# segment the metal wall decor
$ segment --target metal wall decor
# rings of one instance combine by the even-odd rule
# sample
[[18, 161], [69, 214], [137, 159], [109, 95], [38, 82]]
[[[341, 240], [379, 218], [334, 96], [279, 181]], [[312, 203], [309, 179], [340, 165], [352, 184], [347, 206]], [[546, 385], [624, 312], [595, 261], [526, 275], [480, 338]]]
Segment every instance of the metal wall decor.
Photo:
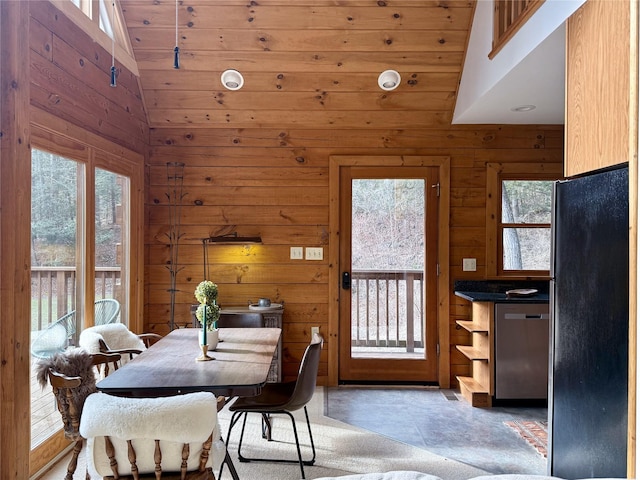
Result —
[[180, 234], [182, 201], [185, 195], [183, 192], [184, 168], [185, 164], [180, 162], [167, 162], [167, 178], [168, 190], [166, 194], [168, 200], [169, 210], [169, 228], [166, 234], [169, 240], [170, 258], [168, 267], [170, 274], [170, 311], [169, 326], [172, 331], [175, 327], [175, 302], [177, 290], [176, 285], [177, 275], [183, 267], [178, 267], [178, 257], [179, 241], [183, 234]]

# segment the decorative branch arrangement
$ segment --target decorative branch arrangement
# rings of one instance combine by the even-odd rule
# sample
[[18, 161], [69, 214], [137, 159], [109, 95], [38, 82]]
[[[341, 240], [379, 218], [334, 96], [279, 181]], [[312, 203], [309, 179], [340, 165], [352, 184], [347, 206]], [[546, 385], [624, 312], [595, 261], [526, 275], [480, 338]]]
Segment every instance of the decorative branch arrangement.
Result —
[[178, 257], [179, 241], [183, 234], [180, 233], [182, 200], [186, 194], [183, 193], [184, 167], [185, 164], [180, 162], [167, 162], [167, 171], [168, 191], [166, 194], [169, 206], [169, 229], [167, 235], [169, 240], [170, 260], [168, 267], [170, 274], [170, 311], [169, 326], [172, 331], [175, 327], [175, 302], [177, 289], [176, 287], [177, 275], [183, 268], [178, 267]]

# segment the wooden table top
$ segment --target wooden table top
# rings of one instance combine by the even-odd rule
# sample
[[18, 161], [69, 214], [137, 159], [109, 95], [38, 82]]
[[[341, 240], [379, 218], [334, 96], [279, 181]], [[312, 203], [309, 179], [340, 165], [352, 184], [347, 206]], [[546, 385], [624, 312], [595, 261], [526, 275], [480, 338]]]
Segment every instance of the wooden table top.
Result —
[[195, 359], [201, 354], [198, 338], [200, 328], [176, 329], [145, 351], [96, 384], [99, 391], [115, 395], [138, 397], [152, 397], [174, 395], [202, 391], [208, 391], [217, 395], [230, 396], [257, 396], [266, 382], [272, 359], [281, 334], [281, 328], [222, 328], [219, 332], [220, 342], [215, 351], [209, 353], [215, 360], [202, 362]]

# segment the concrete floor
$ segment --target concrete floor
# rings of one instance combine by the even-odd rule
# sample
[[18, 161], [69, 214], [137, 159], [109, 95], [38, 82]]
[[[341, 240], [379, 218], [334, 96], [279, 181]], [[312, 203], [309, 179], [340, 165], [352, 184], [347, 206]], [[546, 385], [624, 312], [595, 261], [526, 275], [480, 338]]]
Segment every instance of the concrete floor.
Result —
[[547, 408], [530, 406], [504, 406], [488, 408], [474, 408], [455, 391], [426, 388], [350, 387], [326, 388], [326, 415], [337, 420], [387, 436], [397, 440], [496, 474], [510, 473], [547, 475], [547, 460], [502, 422], [511, 420], [547, 420]]

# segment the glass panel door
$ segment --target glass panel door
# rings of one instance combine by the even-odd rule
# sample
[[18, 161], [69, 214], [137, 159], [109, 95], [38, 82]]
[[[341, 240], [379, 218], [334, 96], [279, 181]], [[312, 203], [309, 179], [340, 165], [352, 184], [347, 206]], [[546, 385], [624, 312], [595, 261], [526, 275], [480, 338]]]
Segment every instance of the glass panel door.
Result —
[[79, 187], [84, 170], [83, 164], [48, 152], [32, 149], [31, 285], [32, 302], [31, 315], [31, 356], [32, 360], [31, 377], [31, 449], [37, 447], [59, 432], [62, 424], [50, 387], [40, 388], [35, 379], [35, 368], [38, 360], [48, 358], [76, 342], [79, 326], [75, 313], [78, 285], [77, 274], [81, 260], [79, 235], [83, 209], [79, 207], [81, 198]]
[[438, 228], [437, 167], [349, 167], [340, 168], [340, 269], [341, 275], [339, 332], [339, 381], [376, 382], [432, 382], [437, 380], [437, 248]]
[[424, 358], [423, 284], [425, 232], [425, 179], [352, 179], [351, 275], [352, 279], [351, 296], [352, 305], [351, 358]]
[[127, 247], [129, 218], [129, 179], [124, 176], [98, 168], [95, 174], [95, 297], [96, 302], [94, 324], [125, 322], [128, 317], [127, 293], [128, 277], [125, 266], [129, 264], [125, 257], [129, 251]]

